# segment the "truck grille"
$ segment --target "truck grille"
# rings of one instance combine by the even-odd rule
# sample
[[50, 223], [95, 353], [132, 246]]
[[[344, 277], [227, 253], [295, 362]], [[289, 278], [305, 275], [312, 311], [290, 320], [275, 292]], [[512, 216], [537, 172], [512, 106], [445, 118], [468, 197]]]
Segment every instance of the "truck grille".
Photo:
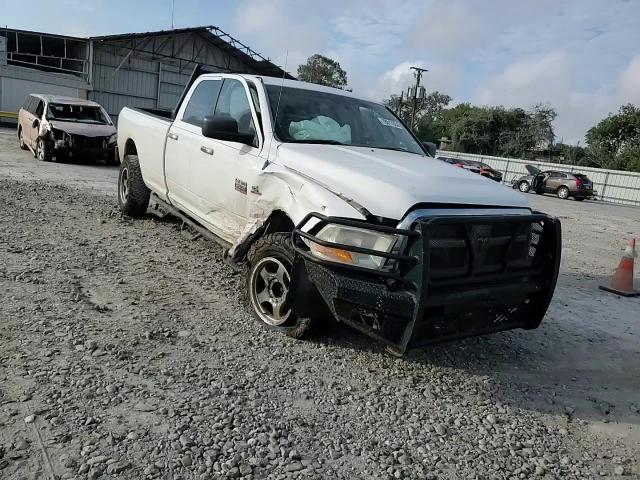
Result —
[[523, 269], [532, 267], [543, 226], [539, 222], [529, 223], [508, 222], [502, 223], [457, 223], [451, 224], [443, 223], [430, 226], [428, 243], [429, 249], [429, 276], [431, 280], [452, 279], [462, 277], [474, 277]]

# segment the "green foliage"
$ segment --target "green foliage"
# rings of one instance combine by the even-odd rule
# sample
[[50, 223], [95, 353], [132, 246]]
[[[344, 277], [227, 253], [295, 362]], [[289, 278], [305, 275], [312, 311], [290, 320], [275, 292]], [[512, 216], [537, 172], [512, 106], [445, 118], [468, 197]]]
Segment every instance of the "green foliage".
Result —
[[618, 113], [610, 115], [588, 131], [586, 135], [587, 149], [590, 162], [598, 167], [635, 171], [640, 171], [640, 108], [630, 104], [620, 106]]
[[339, 63], [325, 56], [319, 54], [315, 54], [308, 58], [306, 63], [298, 67], [297, 71], [299, 80], [327, 86], [337, 88], [344, 88], [347, 84], [347, 73], [341, 67]]

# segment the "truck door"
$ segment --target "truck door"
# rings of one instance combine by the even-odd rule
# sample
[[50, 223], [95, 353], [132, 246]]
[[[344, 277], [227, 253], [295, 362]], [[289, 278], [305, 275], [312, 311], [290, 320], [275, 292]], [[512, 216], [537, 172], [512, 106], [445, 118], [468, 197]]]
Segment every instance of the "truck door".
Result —
[[[202, 136], [201, 129], [204, 116], [213, 115], [217, 98], [222, 85], [222, 79], [210, 77], [194, 83], [190, 96], [185, 98], [185, 106], [179, 110], [167, 136], [165, 154], [165, 172], [169, 198], [172, 203], [201, 218], [208, 207], [204, 201], [193, 194], [191, 182], [194, 165], [202, 154]], [[213, 183], [216, 179], [209, 179], [212, 183], [209, 187], [214, 188]]]
[[225, 78], [214, 111], [214, 116], [229, 117], [237, 122], [239, 133], [252, 133], [255, 139], [253, 145], [247, 145], [235, 142], [212, 139], [200, 135], [199, 153], [193, 156], [191, 174], [191, 186], [192, 194], [197, 200], [201, 215], [207, 224], [211, 225], [219, 236], [232, 243], [243, 230], [247, 222], [247, 214], [248, 196], [260, 194], [252, 188], [264, 162], [258, 155], [260, 151], [260, 139], [256, 127], [256, 112], [249, 98], [250, 93], [246, 84], [237, 79]]

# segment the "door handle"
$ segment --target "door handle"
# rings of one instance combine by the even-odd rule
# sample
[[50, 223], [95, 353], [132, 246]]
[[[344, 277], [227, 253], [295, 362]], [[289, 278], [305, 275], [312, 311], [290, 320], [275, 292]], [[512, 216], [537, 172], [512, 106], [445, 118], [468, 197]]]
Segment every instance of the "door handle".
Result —
[[205, 153], [211, 155], [215, 154], [214, 153], [214, 150], [211, 148], [205, 146], [201, 146], [200, 150]]
[[177, 139], [179, 138], [177, 134], [172, 133], [168, 133], [168, 137], [171, 139], [175, 140], [179, 140]]

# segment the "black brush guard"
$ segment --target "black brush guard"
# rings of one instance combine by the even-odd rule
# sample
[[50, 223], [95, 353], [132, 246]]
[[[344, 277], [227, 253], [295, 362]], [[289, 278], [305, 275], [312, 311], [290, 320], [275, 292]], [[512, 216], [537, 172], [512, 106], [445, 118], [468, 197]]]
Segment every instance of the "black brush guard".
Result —
[[[447, 216], [419, 219], [409, 231], [313, 213], [306, 216], [291, 235], [297, 258], [294, 266], [291, 299], [292, 307], [299, 315], [313, 315], [317, 311], [313, 296], [317, 291], [337, 319], [403, 352], [412, 347], [517, 328], [534, 329], [542, 321], [555, 289], [561, 254], [561, 228], [559, 220], [544, 214], [477, 216]], [[351, 226], [397, 235], [399, 248], [389, 253], [320, 240], [313, 234], [328, 224]], [[320, 259], [312, 255], [307, 242], [315, 242], [319, 245], [386, 258], [386, 269], [379, 271]], [[317, 224], [307, 229], [311, 221]]]

